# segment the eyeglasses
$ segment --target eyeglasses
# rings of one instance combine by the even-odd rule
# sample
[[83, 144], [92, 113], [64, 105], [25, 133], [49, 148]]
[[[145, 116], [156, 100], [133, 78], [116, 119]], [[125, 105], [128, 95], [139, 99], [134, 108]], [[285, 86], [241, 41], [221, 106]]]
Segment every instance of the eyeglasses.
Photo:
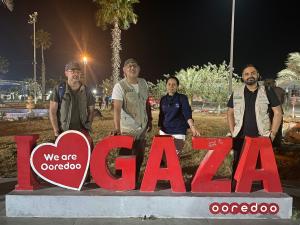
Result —
[[81, 74], [82, 73], [81, 70], [73, 69], [75, 70], [68, 70], [66, 71], [74, 74], [76, 73], [77, 74]]
[[135, 68], [139, 66], [135, 63], [130, 63], [126, 65], [128, 68], [132, 67], [136, 67]]

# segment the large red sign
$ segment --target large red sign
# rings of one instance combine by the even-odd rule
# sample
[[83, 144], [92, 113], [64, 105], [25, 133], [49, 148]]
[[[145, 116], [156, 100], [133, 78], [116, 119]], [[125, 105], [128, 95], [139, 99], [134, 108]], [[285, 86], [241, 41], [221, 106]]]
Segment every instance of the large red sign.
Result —
[[[29, 161], [31, 161], [31, 167], [40, 177], [49, 182], [58, 185], [62, 187], [80, 190], [84, 181], [89, 164], [89, 144], [84, 135], [74, 131], [69, 131], [60, 135], [55, 144], [47, 143], [39, 145], [33, 148], [38, 137], [36, 135], [30, 136], [17, 136], [15, 139], [17, 143], [18, 151], [18, 181], [17, 190], [31, 190], [39, 187], [30, 169]], [[282, 192], [282, 190], [271, 142], [269, 138], [252, 138], [246, 137], [240, 161], [234, 177], [237, 183], [235, 192], [250, 192], [253, 181], [262, 181], [265, 191], [270, 192]], [[109, 152], [116, 148], [126, 148], [131, 149], [133, 142], [133, 137], [129, 136], [109, 136], [98, 142], [92, 153], [90, 163], [90, 172], [96, 184], [102, 188], [113, 191], [123, 191], [135, 189], [135, 164], [135, 156], [117, 157], [115, 164], [116, 169], [122, 170], [122, 177], [118, 178], [111, 174], [107, 166], [106, 160]], [[155, 190], [156, 185], [159, 180], [169, 180], [172, 192], [186, 192], [185, 186], [180, 165], [173, 138], [169, 136], [156, 136], [153, 139], [140, 190], [142, 192], [151, 192]], [[193, 148], [199, 150], [208, 150], [207, 154], [200, 164], [191, 184], [191, 191], [196, 193], [201, 192], [231, 192], [231, 180], [217, 179], [213, 179], [219, 167], [232, 148], [232, 139], [228, 137], [219, 138], [195, 137], [191, 140]], [[163, 155], [165, 155], [167, 164], [165, 168], [161, 168], [160, 164], [163, 159]], [[261, 161], [261, 168], [256, 169], [257, 161]]]

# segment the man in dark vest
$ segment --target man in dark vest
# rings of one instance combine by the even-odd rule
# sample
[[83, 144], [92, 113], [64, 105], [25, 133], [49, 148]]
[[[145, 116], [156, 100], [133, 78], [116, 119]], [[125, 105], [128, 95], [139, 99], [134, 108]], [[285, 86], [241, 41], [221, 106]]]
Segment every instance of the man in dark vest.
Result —
[[70, 61], [65, 67], [65, 76], [67, 77], [67, 81], [60, 84], [55, 87], [50, 98], [50, 102], [49, 115], [53, 130], [56, 137], [61, 133], [68, 130], [75, 130], [80, 131], [90, 138], [89, 133], [92, 124], [95, 101], [94, 97], [90, 91], [85, 85], [80, 82], [80, 76], [82, 72], [79, 62]]
[[[132, 151], [125, 149], [120, 149], [120, 155], [127, 155], [132, 154], [136, 155], [136, 181], [138, 181], [140, 169], [143, 161], [146, 142], [145, 137], [147, 132], [152, 129], [152, 123], [151, 108], [148, 99], [148, 86], [146, 80], [142, 78], [139, 78], [140, 67], [135, 59], [130, 58], [125, 61], [123, 69], [124, 74], [124, 78], [114, 86], [112, 96], [114, 107], [114, 123], [115, 129], [113, 132], [114, 135], [132, 135], [135, 139]], [[117, 175], [121, 175], [120, 174], [117, 170]]]

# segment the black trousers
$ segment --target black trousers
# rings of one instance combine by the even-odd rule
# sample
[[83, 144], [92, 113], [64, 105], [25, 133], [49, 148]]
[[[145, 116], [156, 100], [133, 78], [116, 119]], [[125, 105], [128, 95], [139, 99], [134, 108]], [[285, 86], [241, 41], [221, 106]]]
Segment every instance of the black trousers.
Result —
[[232, 180], [234, 179], [234, 175], [236, 171], [239, 161], [241, 155], [244, 142], [245, 139], [243, 138], [233, 138], [233, 150], [234, 154], [233, 157], [232, 174]]
[[[138, 139], [134, 141], [133, 145], [132, 150], [130, 150], [126, 148], [120, 148], [119, 151], [119, 156], [123, 156], [134, 155], [136, 156], [136, 183], [138, 180], [139, 176], [141, 167], [143, 162], [145, 150], [146, 144], [146, 140], [144, 139]], [[116, 174], [118, 178], [119, 177], [121, 176], [121, 170], [116, 170]]]
[[283, 124], [283, 120], [282, 120], [279, 128], [274, 140], [273, 141], [273, 147], [280, 148], [281, 146], [282, 139], [283, 137], [282, 132]]
[[174, 142], [176, 147], [176, 150], [179, 152], [176, 152], [180, 155], [182, 153], [185, 142], [183, 139], [178, 139], [174, 138]]

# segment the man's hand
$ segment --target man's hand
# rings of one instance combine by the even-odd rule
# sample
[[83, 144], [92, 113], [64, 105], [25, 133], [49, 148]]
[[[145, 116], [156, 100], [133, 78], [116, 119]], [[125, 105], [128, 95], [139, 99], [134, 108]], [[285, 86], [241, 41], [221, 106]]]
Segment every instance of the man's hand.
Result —
[[121, 133], [119, 129], [116, 129], [110, 132], [111, 137], [112, 136], [122, 135], [121, 134]]
[[55, 130], [54, 133], [54, 142], [56, 140], [61, 133], [59, 130]]
[[56, 137], [60, 135], [60, 131], [58, 130], [54, 130], [54, 136]]
[[52, 101], [50, 99], [49, 114], [49, 118], [54, 132], [54, 136], [57, 137], [61, 133], [58, 124], [57, 112], [58, 110], [58, 102]]

